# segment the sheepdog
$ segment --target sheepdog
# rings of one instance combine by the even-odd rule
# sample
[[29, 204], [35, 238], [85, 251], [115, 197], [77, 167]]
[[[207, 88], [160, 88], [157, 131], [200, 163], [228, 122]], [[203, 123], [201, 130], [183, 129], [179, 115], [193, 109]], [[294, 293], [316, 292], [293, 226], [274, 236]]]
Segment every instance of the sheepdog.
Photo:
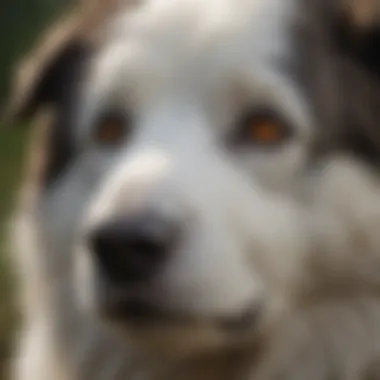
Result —
[[43, 34], [34, 51], [20, 64], [6, 113], [9, 122], [34, 120], [35, 132], [18, 206], [11, 221], [14, 269], [17, 277], [22, 324], [16, 339], [10, 379], [14, 380], [380, 380], [380, 103], [379, 4], [372, 0], [175, 0], [97, 1], [79, 3]]

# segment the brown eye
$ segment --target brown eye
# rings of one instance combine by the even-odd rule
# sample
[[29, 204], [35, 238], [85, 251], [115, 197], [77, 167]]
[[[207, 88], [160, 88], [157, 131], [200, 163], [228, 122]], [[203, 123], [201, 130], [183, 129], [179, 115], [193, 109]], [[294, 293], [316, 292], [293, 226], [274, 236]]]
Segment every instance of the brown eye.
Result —
[[114, 114], [108, 114], [110, 115], [105, 115], [99, 119], [94, 132], [94, 136], [97, 143], [102, 145], [111, 147], [116, 146], [121, 143], [125, 138], [128, 132], [129, 127], [128, 122], [125, 118], [120, 115]]
[[270, 112], [262, 111], [264, 112], [253, 112], [246, 115], [240, 122], [238, 126], [238, 143], [244, 145], [253, 145], [265, 147], [272, 146], [276, 146], [286, 141], [291, 136], [291, 130], [285, 121], [279, 116]]
[[248, 136], [251, 141], [258, 143], [267, 144], [271, 144], [276, 143], [282, 140], [283, 136], [283, 130], [281, 125], [274, 120], [268, 119], [255, 119], [250, 122], [248, 128]]

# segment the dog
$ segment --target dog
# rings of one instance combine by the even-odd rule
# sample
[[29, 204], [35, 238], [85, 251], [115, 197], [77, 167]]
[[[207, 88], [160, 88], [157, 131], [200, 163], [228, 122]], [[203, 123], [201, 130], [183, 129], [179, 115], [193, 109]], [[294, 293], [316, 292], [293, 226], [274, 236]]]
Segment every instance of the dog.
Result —
[[376, 1], [292, 0], [145, 0], [115, 3], [93, 2], [66, 15], [44, 35], [35, 52], [19, 68], [14, 93], [7, 108], [9, 120], [39, 119], [19, 205], [11, 224], [14, 266], [20, 285], [20, 307], [23, 315], [10, 375], [13, 380], [160, 380], [332, 380], [380, 380], [380, 173], [379, 85], [380, 59], [375, 46], [380, 40], [378, 32], [378, 6]]

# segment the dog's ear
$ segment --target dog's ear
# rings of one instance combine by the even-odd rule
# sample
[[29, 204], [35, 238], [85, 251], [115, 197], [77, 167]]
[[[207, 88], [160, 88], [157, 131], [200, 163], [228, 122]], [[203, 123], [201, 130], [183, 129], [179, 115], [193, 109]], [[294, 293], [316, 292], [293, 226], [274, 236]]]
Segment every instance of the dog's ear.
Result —
[[335, 74], [340, 84], [340, 93], [336, 96], [340, 99], [341, 109], [341, 127], [347, 149], [379, 168], [380, 162], [380, 131], [378, 124], [380, 113], [379, 107], [380, 93], [380, 0], [340, 0], [340, 14], [336, 27], [337, 46], [336, 70]]
[[[33, 121], [33, 129], [25, 164], [26, 185], [25, 194], [25, 200], [30, 204], [30, 197], [37, 194], [36, 190], [46, 186], [54, 181], [75, 155], [75, 145], [72, 138], [73, 133], [72, 116], [80, 89], [81, 77], [92, 51], [101, 41], [103, 26], [108, 18], [115, 9], [117, 0], [81, 0], [79, 4], [68, 12], [64, 14], [44, 32], [36, 44], [36, 48], [15, 68], [10, 98], [5, 106], [4, 112], [0, 117], [1, 125], [10, 126], [16, 122]], [[23, 191], [20, 201], [24, 200]], [[25, 123], [16, 123], [21, 125]]]
[[302, 0], [304, 17], [298, 19], [300, 29], [296, 29], [295, 38], [300, 44], [298, 49], [300, 60], [299, 70], [304, 82], [304, 87], [318, 123], [321, 127], [315, 150], [322, 158], [328, 152], [344, 151], [361, 158], [379, 168], [380, 164], [380, 131], [378, 122], [380, 115], [380, 0]]
[[380, 0], [339, 0], [336, 34], [340, 46], [343, 52], [351, 58], [358, 64], [365, 69], [370, 71], [376, 78], [380, 80], [380, 52], [378, 47], [380, 46]]
[[340, 9], [346, 20], [348, 24], [353, 30], [362, 31], [370, 29], [377, 26], [380, 21], [380, 0], [341, 0], [338, 4]]
[[43, 33], [35, 48], [15, 69], [12, 78], [10, 98], [5, 106], [3, 120], [7, 124], [24, 120], [31, 117], [41, 108], [45, 106], [54, 106], [60, 101], [60, 97], [66, 86], [69, 78], [92, 49], [97, 37], [96, 31], [101, 23], [114, 8], [113, 0], [99, 0], [91, 1], [84, 0], [80, 5], [65, 14]]
[[78, 37], [77, 32], [79, 19], [78, 14], [74, 13], [66, 15], [50, 28], [42, 37], [41, 41], [38, 41], [36, 49], [16, 67], [12, 77], [11, 90], [11, 96], [5, 108], [5, 114], [4, 118], [6, 122], [13, 122], [23, 120], [33, 115], [38, 108], [46, 104], [54, 103], [56, 97], [59, 92], [59, 87], [62, 86], [61, 79], [63, 79], [65, 69], [72, 64], [76, 57], [79, 47], [85, 44]]

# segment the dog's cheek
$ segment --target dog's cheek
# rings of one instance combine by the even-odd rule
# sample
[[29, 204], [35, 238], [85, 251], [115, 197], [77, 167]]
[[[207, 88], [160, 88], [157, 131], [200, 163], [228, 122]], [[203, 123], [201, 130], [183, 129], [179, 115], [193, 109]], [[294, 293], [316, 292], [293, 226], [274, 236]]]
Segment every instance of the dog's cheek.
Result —
[[78, 246], [74, 255], [74, 268], [75, 272], [74, 277], [75, 283], [76, 293], [80, 307], [84, 310], [89, 313], [95, 314], [96, 302], [96, 298], [95, 291], [96, 281], [94, 268], [88, 250], [83, 246]]
[[380, 220], [380, 185], [371, 169], [362, 164], [343, 158], [336, 158], [327, 164], [321, 177], [320, 188], [317, 194], [321, 209], [329, 210], [330, 213], [346, 231], [347, 238], [352, 238], [361, 236], [362, 243], [369, 244], [368, 248], [370, 247], [376, 250], [380, 246], [380, 242], [377, 231]]
[[329, 378], [328, 376], [326, 352], [318, 343], [308, 325], [299, 324], [296, 329], [292, 329], [293, 335], [283, 333], [271, 343], [271, 347], [265, 352], [263, 360], [259, 361], [260, 365], [253, 371], [249, 379], [256, 380], [325, 380]]
[[334, 298], [317, 303], [284, 316], [280, 326], [270, 331], [267, 336], [267, 344], [262, 351], [258, 367], [253, 369], [251, 380], [326, 380], [334, 378], [345, 379], [362, 379], [367, 378], [364, 374], [374, 361], [378, 351], [377, 343], [378, 339], [376, 329], [379, 310], [377, 298], [364, 297], [362, 298]]

